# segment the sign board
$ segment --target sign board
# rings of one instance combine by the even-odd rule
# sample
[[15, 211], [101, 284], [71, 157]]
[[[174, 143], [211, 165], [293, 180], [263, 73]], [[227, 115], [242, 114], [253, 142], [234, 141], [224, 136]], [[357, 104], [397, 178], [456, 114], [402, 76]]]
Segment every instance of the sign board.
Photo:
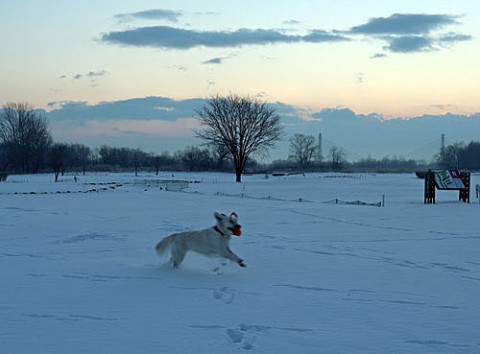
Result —
[[435, 171], [435, 183], [437, 188], [441, 190], [453, 190], [464, 189], [466, 188], [461, 178], [458, 170], [445, 170], [441, 171]]

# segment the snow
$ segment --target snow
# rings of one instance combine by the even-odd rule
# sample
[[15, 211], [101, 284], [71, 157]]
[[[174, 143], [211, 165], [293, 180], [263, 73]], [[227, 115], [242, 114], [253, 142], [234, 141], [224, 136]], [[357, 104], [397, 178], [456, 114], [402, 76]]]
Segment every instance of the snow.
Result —
[[[52, 175], [13, 175], [0, 185], [0, 353], [239, 353], [247, 351], [262, 353], [480, 353], [480, 207], [473, 191], [470, 205], [458, 201], [458, 191], [437, 191], [437, 205], [423, 205], [423, 181], [410, 174], [312, 174], [275, 177], [260, 175], [244, 176], [244, 183], [234, 183], [234, 175], [208, 173], [142, 174], [139, 178], [126, 174], [98, 174], [77, 175], [78, 183], [69, 174], [54, 184]], [[179, 269], [171, 269], [166, 258], [157, 257], [153, 247], [162, 238], [174, 232], [213, 226], [213, 211], [238, 212], [243, 234], [232, 239], [231, 248], [247, 263], [247, 267], [190, 253]], [[189, 187], [181, 192], [165, 191], [166, 180], [190, 180]], [[379, 202], [384, 196], [385, 207], [328, 203], [333, 200]], [[480, 175], [473, 175], [472, 190], [480, 181]]]

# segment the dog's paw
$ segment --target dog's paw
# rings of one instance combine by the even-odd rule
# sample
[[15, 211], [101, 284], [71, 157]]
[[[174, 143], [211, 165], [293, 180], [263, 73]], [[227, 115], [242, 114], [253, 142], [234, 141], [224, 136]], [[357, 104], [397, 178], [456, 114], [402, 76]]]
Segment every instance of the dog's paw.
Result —
[[238, 261], [239, 266], [244, 267], [246, 267], [246, 265], [243, 260], [239, 260], [241, 261]]

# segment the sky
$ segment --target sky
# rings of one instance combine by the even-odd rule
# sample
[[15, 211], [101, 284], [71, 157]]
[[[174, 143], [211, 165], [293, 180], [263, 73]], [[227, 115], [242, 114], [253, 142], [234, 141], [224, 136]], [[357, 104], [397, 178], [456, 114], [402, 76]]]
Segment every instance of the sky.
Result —
[[199, 127], [194, 114], [210, 96], [234, 93], [259, 98], [277, 107], [286, 125], [285, 138], [269, 158], [288, 156], [288, 137], [297, 132], [316, 135], [320, 133], [340, 146], [364, 156], [406, 155], [435, 140], [444, 132], [451, 141], [476, 140], [480, 126], [480, 68], [478, 61], [480, 50], [480, 2], [475, 0], [373, 1], [343, 0], [335, 1], [212, 1], [84, 1], [80, 2], [19, 0], [0, 4], [0, 44], [3, 49], [0, 58], [0, 104], [11, 102], [28, 102], [33, 107], [44, 111], [56, 140], [82, 142], [96, 147], [104, 143], [155, 151], [180, 149], [187, 145], [200, 144], [194, 137], [193, 130]]

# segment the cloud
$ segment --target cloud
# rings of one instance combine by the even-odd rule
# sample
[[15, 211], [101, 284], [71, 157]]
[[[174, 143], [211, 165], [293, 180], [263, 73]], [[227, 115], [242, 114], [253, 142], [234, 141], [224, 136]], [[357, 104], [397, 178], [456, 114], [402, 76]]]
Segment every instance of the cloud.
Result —
[[[172, 152], [192, 144], [194, 137], [193, 130], [199, 126], [195, 118], [197, 110], [205, 104], [205, 99], [197, 98], [177, 101], [167, 97], [147, 97], [89, 105], [84, 102], [49, 102], [50, 112], [41, 111], [52, 124], [55, 139], [81, 142], [96, 146], [103, 144], [111, 144], [122, 146], [140, 147], [145, 150], [168, 150]], [[408, 153], [430, 143], [438, 140], [438, 150], [441, 133], [445, 133], [449, 141], [464, 141], [477, 140], [480, 129], [480, 113], [465, 115], [444, 114], [386, 119], [380, 114], [358, 114], [346, 107], [326, 108], [314, 113], [279, 102], [275, 102], [270, 105], [276, 110], [286, 128], [285, 142], [296, 133], [312, 135], [317, 137], [320, 132], [325, 141], [324, 152], [328, 151], [327, 141], [333, 142], [348, 151], [355, 151], [357, 157], [368, 157], [401, 156], [431, 159], [437, 151], [433, 148], [428, 156], [409, 156]], [[271, 158], [287, 158], [289, 147], [287, 143], [277, 145], [276, 150], [271, 152]], [[448, 109], [452, 107], [447, 103], [442, 103], [438, 108]]]
[[287, 20], [283, 21], [283, 24], [286, 25], [296, 25], [301, 24], [301, 21], [296, 20], [294, 19], [289, 19], [291, 20]]
[[371, 18], [367, 23], [350, 28], [350, 33], [356, 34], [377, 35], [403, 35], [424, 34], [429, 33], [434, 30], [442, 28], [448, 25], [456, 24], [456, 16], [446, 15], [414, 14], [400, 14], [396, 13], [388, 17]]
[[392, 37], [387, 40], [389, 43], [385, 48], [392, 52], [399, 52], [404, 53], [417, 52], [431, 50], [434, 48], [434, 41], [430, 37], [426, 36], [403, 36], [399, 37]]
[[55, 139], [61, 141], [68, 141], [86, 144], [92, 147], [98, 147], [104, 144], [115, 146], [139, 147], [146, 151], [168, 151], [172, 152], [182, 149], [196, 141], [193, 131], [199, 128], [199, 122], [195, 119], [196, 111], [204, 105], [205, 100], [198, 98], [177, 101], [169, 98], [161, 97], [146, 97], [110, 102], [106, 102], [90, 105], [85, 102], [52, 102], [48, 104], [50, 111], [41, 111], [51, 123], [52, 131]]
[[57, 108], [47, 113], [49, 117], [54, 121], [69, 120], [81, 124], [86, 121], [91, 120], [115, 120], [119, 119], [124, 120], [145, 120], [156, 119], [168, 121], [173, 121], [180, 118], [187, 118], [192, 117], [196, 114], [196, 110], [202, 107], [205, 102], [203, 99], [190, 99], [179, 101], [163, 97], [146, 97], [110, 102], [102, 102], [95, 105], [90, 105], [85, 102], [58, 102], [52, 103], [51, 107], [55, 106]]
[[151, 9], [148, 10], [137, 12], [122, 14], [118, 14], [114, 16], [116, 18], [122, 21], [130, 21], [135, 19], [150, 20], [165, 20], [171, 22], [178, 22], [179, 17], [181, 17], [182, 13], [178, 11], [167, 10], [163, 9]]
[[402, 53], [422, 52], [436, 50], [454, 45], [456, 43], [471, 40], [473, 36], [458, 34], [453, 34], [451, 33], [446, 35], [442, 35], [438, 37], [433, 37], [428, 35], [418, 36], [414, 35], [385, 37], [383, 38], [388, 44], [383, 48], [391, 52]]
[[[85, 78], [89, 78], [92, 82], [103, 76], [107, 75], [108, 72], [105, 70], [100, 70], [98, 71], [90, 71], [86, 73], [78, 73], [73, 75], [72, 78], [74, 80], [81, 80]], [[59, 79], [64, 80], [62, 79], [67, 79], [67, 75], [62, 74], [59, 78]]]
[[466, 35], [454, 33], [449, 33], [440, 37], [439, 38], [439, 42], [446, 43], [452, 43], [452, 44], [457, 42], [468, 41], [473, 39], [473, 37], [469, 35]]
[[372, 59], [383, 58], [387, 57], [387, 55], [383, 53], [377, 53], [372, 56], [371, 57]]
[[215, 58], [214, 58], [207, 60], [201, 63], [204, 64], [222, 64], [222, 61], [226, 58], [217, 57]]
[[261, 45], [281, 43], [293, 43], [306, 42], [315, 43], [345, 41], [349, 39], [341, 34], [319, 30], [315, 30], [306, 35], [288, 35], [276, 30], [272, 30], [256, 29], [252, 30], [243, 28], [235, 31], [199, 31], [177, 28], [166, 26], [153, 26], [151, 27], [143, 27], [131, 30], [120, 31], [112, 32], [102, 35], [101, 39], [104, 43], [125, 45], [130, 46], [178, 49], [188, 49], [200, 46], [207, 47], [238, 47], [246, 45]]
[[[385, 119], [382, 115], [374, 113], [366, 115], [358, 114], [347, 108], [326, 108], [311, 115], [316, 119], [308, 121], [298, 119], [296, 123], [290, 121], [288, 134], [300, 133], [317, 136], [320, 132], [325, 142], [329, 140], [331, 145], [340, 146], [353, 153], [348, 158], [371, 156], [377, 158], [388, 156], [403, 156], [409, 158], [431, 160], [435, 154], [439, 152], [441, 134], [445, 133], [449, 142], [479, 140], [475, 134], [480, 128], [480, 114], [466, 115], [443, 114], [435, 115], [426, 115], [414, 117], [400, 117], [392, 119]], [[324, 145], [324, 152], [328, 151], [328, 144]], [[421, 149], [426, 146], [430, 147], [427, 149]], [[437, 148], [434, 143], [438, 143]]]
[[152, 151], [158, 153], [165, 151], [173, 153], [193, 144], [201, 145], [202, 141], [197, 140], [194, 135], [193, 131], [200, 128], [199, 122], [192, 118], [188, 118], [175, 120], [171, 122], [159, 120], [125, 120], [105, 121], [91, 120], [87, 121], [82, 125], [73, 125], [68, 121], [56, 121], [51, 124], [52, 132], [55, 140], [62, 141], [75, 142], [88, 145], [92, 148], [96, 148], [104, 145], [122, 147], [139, 148], [147, 152]]
[[365, 74], [363, 73], [357, 73], [356, 78], [356, 83], [359, 84], [363, 84], [365, 81]]
[[176, 136], [179, 137], [191, 137], [194, 129], [200, 128], [200, 124], [193, 118], [184, 118], [174, 121], [152, 120], [119, 120], [111, 121], [91, 120], [87, 121], [84, 125], [72, 127], [71, 125], [59, 124], [59, 122], [56, 123], [57, 130], [61, 128], [75, 133], [76, 136], [90, 137], [97, 136], [123, 137], [126, 135], [138, 134], [139, 138], [150, 135], [160, 137]]
[[[386, 43], [383, 47], [386, 51], [394, 53], [408, 53], [425, 52], [445, 48], [460, 42], [472, 40], [472, 36], [453, 32], [442, 33], [447, 27], [460, 24], [458, 16], [443, 14], [405, 14], [395, 13], [390, 16], [371, 18], [365, 23], [353, 27], [345, 31], [337, 30], [327, 31], [320, 29], [315, 29], [303, 35], [295, 34], [289, 34], [283, 30], [269, 29], [251, 29], [243, 28], [232, 31], [204, 31], [166, 26], [150, 26], [118, 31], [114, 31], [102, 34], [100, 41], [106, 44], [114, 44], [128, 46], [186, 50], [196, 47], [222, 48], [255, 45], [279, 44], [340, 42], [358, 40], [360, 36], [373, 38]], [[165, 19], [175, 23], [183, 13], [169, 10], [148, 10], [134, 13], [115, 15], [119, 18]], [[210, 61], [205, 61], [204, 64], [221, 64], [223, 58], [215, 58]], [[283, 21], [285, 25], [293, 26], [299, 25], [300, 21], [292, 20]], [[372, 58], [386, 57], [385, 53], [377, 53]]]
[[[450, 45], [457, 42], [471, 40], [472, 36], [456, 33], [441, 34], [433, 35], [448, 26], [459, 24], [457, 16], [437, 14], [397, 14], [386, 17], [372, 18], [368, 22], [361, 25], [352, 27], [347, 33], [354, 35], [360, 35], [369, 36], [387, 42], [387, 45], [383, 47], [388, 51], [396, 53], [409, 53], [422, 52], [434, 50], [446, 45]], [[379, 58], [378, 53], [373, 58]]]
[[357, 115], [351, 110], [347, 108], [326, 108], [318, 112], [312, 114], [312, 117], [318, 119], [316, 120], [325, 122], [330, 121], [334, 121], [338, 122], [343, 121], [343, 122], [347, 121], [356, 122], [366, 120], [366, 116], [362, 115]]
[[85, 75], [91, 78], [100, 77], [104, 76], [108, 73], [104, 70], [99, 70], [101, 71], [90, 71]]

